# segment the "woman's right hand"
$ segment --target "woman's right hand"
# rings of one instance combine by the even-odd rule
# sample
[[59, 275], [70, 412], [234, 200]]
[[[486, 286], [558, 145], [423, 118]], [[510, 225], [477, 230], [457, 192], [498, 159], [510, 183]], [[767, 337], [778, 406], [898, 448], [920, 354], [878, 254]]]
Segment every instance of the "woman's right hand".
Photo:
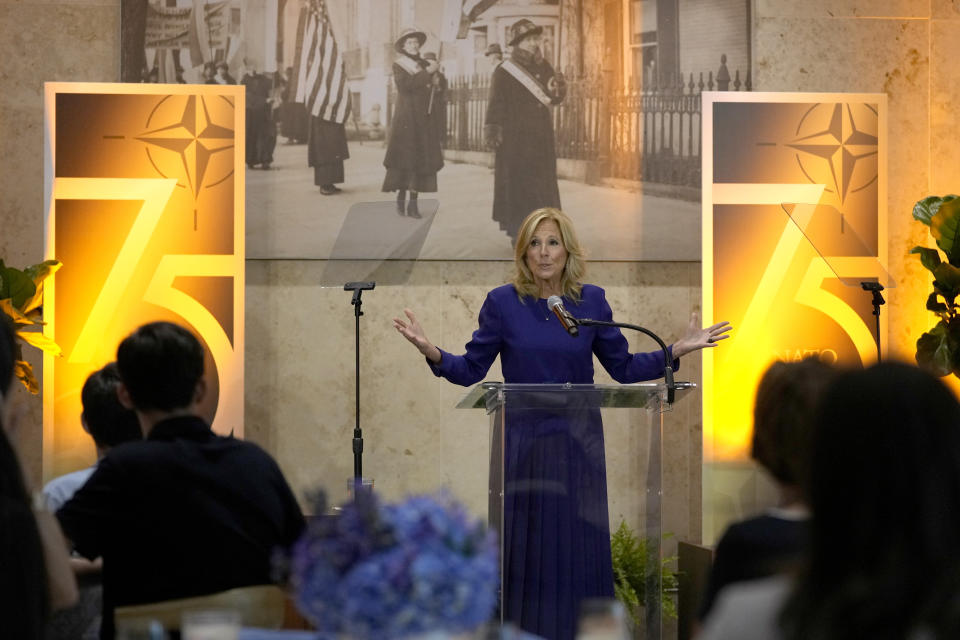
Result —
[[423, 329], [410, 309], [404, 309], [404, 313], [407, 317], [408, 321], [404, 321], [399, 318], [394, 318], [393, 323], [398, 332], [402, 335], [410, 342], [429, 360], [435, 364], [439, 364], [441, 358], [441, 354], [438, 348], [430, 342], [424, 333]]

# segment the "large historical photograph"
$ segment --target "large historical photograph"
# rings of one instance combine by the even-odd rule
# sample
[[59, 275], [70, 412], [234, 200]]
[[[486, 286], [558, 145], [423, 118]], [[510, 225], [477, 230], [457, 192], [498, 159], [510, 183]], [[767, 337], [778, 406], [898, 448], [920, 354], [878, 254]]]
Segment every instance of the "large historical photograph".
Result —
[[572, 217], [593, 260], [700, 260], [701, 90], [750, 91], [750, 2], [746, 0], [132, 0], [122, 4], [122, 80], [130, 82], [195, 83], [241, 83], [246, 86], [246, 225], [248, 258], [431, 259], [511, 259], [518, 224], [533, 208], [560, 207]]

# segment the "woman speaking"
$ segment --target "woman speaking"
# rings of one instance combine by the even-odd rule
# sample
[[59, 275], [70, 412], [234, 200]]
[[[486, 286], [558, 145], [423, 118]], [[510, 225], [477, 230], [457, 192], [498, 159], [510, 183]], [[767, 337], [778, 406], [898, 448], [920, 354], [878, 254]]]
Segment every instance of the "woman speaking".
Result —
[[[504, 617], [528, 631], [550, 639], [573, 638], [579, 605], [584, 598], [613, 597], [613, 586], [602, 428], [598, 410], [593, 418], [574, 425], [550, 417], [523, 415], [523, 428], [507, 428], [505, 445], [504, 552]], [[629, 383], [660, 378], [664, 372], [663, 351], [630, 354], [627, 341], [618, 328], [580, 326], [578, 338], [571, 338], [546, 303], [549, 296], [560, 296], [566, 309], [574, 316], [612, 321], [612, 312], [600, 287], [582, 283], [586, 265], [570, 219], [556, 208], [541, 208], [530, 214], [521, 224], [515, 249], [515, 272], [512, 282], [490, 291], [479, 313], [479, 324], [463, 355], [452, 355], [431, 343], [412, 311], [405, 309], [406, 320], [394, 318], [394, 327], [424, 355], [434, 373], [464, 387], [480, 382], [499, 353], [506, 383], [552, 383], [593, 384], [593, 354], [617, 382]], [[669, 348], [676, 368], [678, 358], [727, 338], [730, 325], [725, 321], [701, 330], [695, 313], [684, 336]], [[590, 505], [590, 513], [579, 512], [577, 505]]]

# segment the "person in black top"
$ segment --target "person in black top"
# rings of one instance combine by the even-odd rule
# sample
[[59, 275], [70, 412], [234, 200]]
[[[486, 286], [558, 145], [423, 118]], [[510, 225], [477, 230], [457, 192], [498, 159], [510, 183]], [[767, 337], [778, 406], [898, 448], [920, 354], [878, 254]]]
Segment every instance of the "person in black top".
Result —
[[720, 596], [704, 628], [702, 640], [950, 640], [960, 637], [960, 548], [957, 544], [960, 516], [960, 405], [950, 386], [913, 364], [887, 361], [840, 373], [820, 398], [803, 489], [811, 511], [806, 546], [799, 568], [793, 575], [733, 586]]
[[263, 169], [269, 169], [273, 161], [273, 154], [276, 142], [276, 126], [272, 116], [273, 106], [271, 100], [274, 82], [272, 78], [257, 71], [256, 64], [248, 59], [244, 59], [246, 71], [240, 82], [246, 87], [245, 127], [246, 135], [245, 157], [248, 168], [253, 169], [258, 166]]
[[[80, 417], [81, 425], [94, 441], [98, 461], [112, 448], [127, 442], [142, 440], [142, 432], [135, 412], [121, 405], [116, 393], [120, 382], [116, 363], [112, 362], [89, 375], [82, 388], [81, 395], [82, 412]], [[101, 567], [99, 561], [91, 562], [74, 558], [71, 562], [79, 586], [79, 601], [75, 606], [55, 613], [48, 624], [46, 640], [73, 640], [79, 637], [93, 637], [99, 635], [102, 600]], [[90, 466], [55, 478], [44, 486], [43, 493], [47, 510], [54, 512], [64, 505], [95, 471], [97, 462]]]
[[713, 566], [698, 613], [698, 619], [702, 622], [710, 611], [720, 590], [731, 583], [765, 577], [794, 567], [803, 550], [809, 510], [799, 488], [804, 479], [809, 447], [814, 429], [814, 413], [820, 398], [837, 373], [833, 368], [817, 359], [810, 358], [796, 363], [776, 362], [766, 371], [757, 389], [754, 411], [754, 429], [750, 455], [775, 479], [779, 492], [778, 505], [765, 513], [730, 525], [717, 544]]
[[503, 53], [501, 47], [498, 43], [491, 43], [487, 48], [485, 52], [485, 56], [490, 66], [492, 72], [503, 60]]
[[216, 64], [215, 68], [214, 83], [219, 84], [236, 84], [236, 80], [234, 78], [229, 72], [229, 66], [226, 62], [222, 61]]
[[30, 488], [12, 443], [17, 429], [26, 428], [13, 399], [17, 348], [13, 326], [5, 314], [0, 314], [0, 637], [21, 640], [43, 640], [48, 616], [52, 611], [73, 605], [77, 598], [77, 586], [69, 565], [69, 558], [60, 528], [49, 512], [31, 505]]
[[203, 64], [202, 75], [202, 79], [204, 84], [218, 84], [215, 78], [216, 74], [216, 65], [212, 62], [207, 62]]
[[279, 114], [281, 134], [287, 138], [287, 144], [302, 144], [307, 140], [309, 125], [309, 117], [304, 104], [296, 101], [296, 84], [298, 80], [295, 76], [293, 67], [288, 66], [285, 70], [284, 79], [282, 85], [280, 110]]
[[100, 638], [114, 638], [113, 610], [116, 606], [147, 603], [207, 594], [238, 587], [271, 583], [271, 557], [276, 549], [289, 547], [304, 529], [304, 517], [276, 462], [255, 444], [215, 434], [197, 412], [207, 390], [203, 375], [203, 347], [189, 331], [172, 323], [158, 322], [141, 326], [121, 343], [116, 356], [122, 383], [117, 391], [122, 403], [135, 409], [146, 440], [117, 446], [104, 456], [91, 478], [56, 515], [77, 552], [89, 558], [103, 557], [103, 620]]

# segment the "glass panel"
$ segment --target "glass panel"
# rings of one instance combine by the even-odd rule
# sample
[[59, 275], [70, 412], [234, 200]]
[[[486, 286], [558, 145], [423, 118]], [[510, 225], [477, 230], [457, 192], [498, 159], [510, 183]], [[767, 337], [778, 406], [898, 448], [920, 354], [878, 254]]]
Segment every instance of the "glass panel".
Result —
[[[456, 406], [460, 408], [478, 408], [485, 407], [492, 412], [498, 403], [502, 402], [501, 391], [513, 393], [511, 401], [515, 407], [517, 403], [529, 402], [535, 405], [546, 396], [538, 395], [544, 393], [553, 394], [558, 393], [594, 397], [597, 405], [601, 407], [626, 407], [641, 408], [649, 406], [652, 398], [663, 398], [666, 390], [662, 383], [651, 382], [622, 385], [552, 384], [506, 384], [499, 382], [483, 382], [472, 388]], [[676, 388], [681, 391], [694, 388], [695, 384], [688, 382], [676, 382]]]
[[[530, 615], [540, 622], [540, 633], [548, 637], [574, 635], [580, 603], [587, 598], [612, 597], [613, 570], [610, 557], [610, 535], [624, 520], [647, 550], [645, 638], [658, 639], [661, 634], [661, 484], [662, 472], [661, 395], [665, 393], [664, 384], [610, 385], [532, 385], [483, 383], [474, 387], [458, 406], [462, 408], [485, 408], [490, 414], [489, 522], [501, 538], [501, 615], [503, 620], [530, 626]], [[607, 452], [603, 435], [616, 432], [628, 446]], [[608, 502], [608, 485], [616, 484], [620, 500], [615, 503]]]

